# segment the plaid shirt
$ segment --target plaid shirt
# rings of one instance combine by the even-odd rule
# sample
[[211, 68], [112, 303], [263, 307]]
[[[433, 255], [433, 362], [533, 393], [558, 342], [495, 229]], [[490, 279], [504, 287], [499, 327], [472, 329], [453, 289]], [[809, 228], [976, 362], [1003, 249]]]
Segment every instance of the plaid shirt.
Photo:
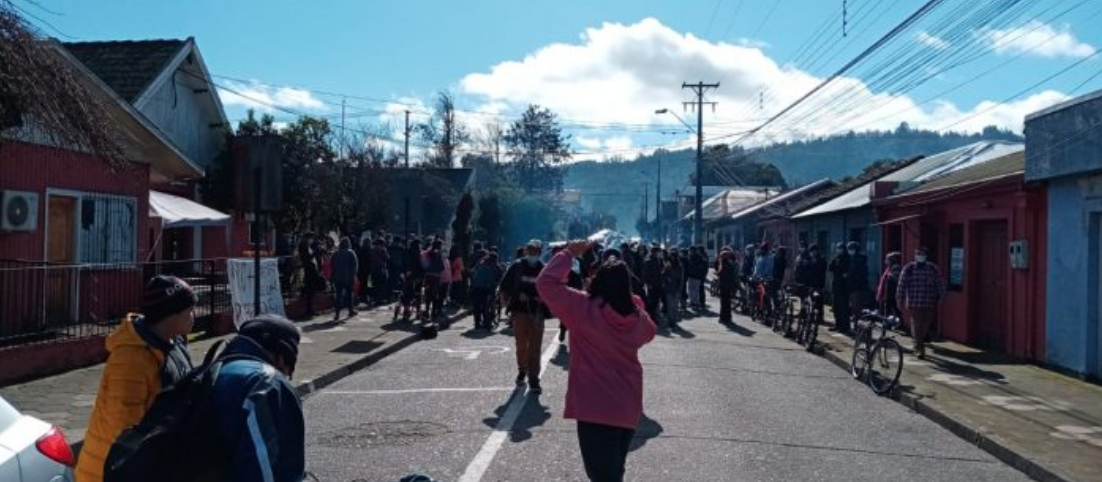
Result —
[[904, 267], [897, 288], [897, 300], [901, 307], [909, 308], [935, 308], [940, 300], [944, 289], [938, 268], [932, 263], [916, 263], [912, 262]]

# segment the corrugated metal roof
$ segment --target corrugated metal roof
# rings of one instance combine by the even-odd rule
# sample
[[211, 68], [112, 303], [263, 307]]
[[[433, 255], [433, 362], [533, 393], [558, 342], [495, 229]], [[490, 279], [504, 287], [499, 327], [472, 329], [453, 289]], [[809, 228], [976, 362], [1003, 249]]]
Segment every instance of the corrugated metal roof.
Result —
[[912, 188], [925, 181], [930, 181], [958, 170], [1025, 149], [1022, 144], [998, 141], [982, 141], [927, 157], [917, 161], [912, 164], [862, 185], [825, 203], [797, 214], [792, 218], [802, 218], [863, 207], [871, 204], [871, 188], [873, 183], [878, 181], [897, 182], [900, 186], [896, 192], [901, 192]]
[[821, 189], [834, 184], [834, 181], [827, 179], [823, 179], [813, 183], [782, 193], [774, 197], [766, 199], [733, 214], [729, 216], [729, 219], [736, 220], [750, 215], [773, 206], [775, 206], [792, 199], [804, 193], [812, 192], [817, 189]]
[[[724, 191], [708, 199], [702, 203], [703, 213], [703, 219], [706, 221], [728, 216], [770, 197], [778, 195], [781, 191], [776, 188], [733, 188]], [[692, 220], [695, 214], [695, 209], [685, 215], [681, 220]]]
[[901, 197], [987, 181], [1006, 177], [1011, 175], [1023, 173], [1025, 168], [1025, 154], [1023, 150], [967, 167], [941, 177], [892, 197]]

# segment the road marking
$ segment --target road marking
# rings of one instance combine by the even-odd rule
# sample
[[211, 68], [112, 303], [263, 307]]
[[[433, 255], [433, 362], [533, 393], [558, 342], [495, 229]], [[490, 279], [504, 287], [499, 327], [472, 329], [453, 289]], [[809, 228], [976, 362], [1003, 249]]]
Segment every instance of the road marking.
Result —
[[503, 354], [510, 351], [509, 347], [499, 346], [489, 346], [485, 347], [458, 348], [454, 349], [446, 348], [430, 349], [433, 351], [438, 351], [446, 353], [450, 357], [461, 357], [467, 360], [472, 360], [477, 359], [480, 355], [484, 351], [490, 354]]
[[431, 393], [468, 392], [514, 391], [516, 387], [476, 387], [472, 388], [432, 388], [410, 389], [382, 390], [369, 390], [357, 391], [353, 390], [347, 391], [325, 391], [319, 392], [320, 394], [343, 395], [377, 395], [400, 394]]
[[[467, 467], [458, 482], [480, 482], [496, 454], [501, 448], [527, 401], [531, 395], [524, 392], [524, 387], [518, 386], [514, 390], [511, 400], [504, 414], [495, 427], [493, 432]], [[542, 354], [540, 376], [541, 380], [550, 361], [558, 351], [558, 340], [553, 338]]]

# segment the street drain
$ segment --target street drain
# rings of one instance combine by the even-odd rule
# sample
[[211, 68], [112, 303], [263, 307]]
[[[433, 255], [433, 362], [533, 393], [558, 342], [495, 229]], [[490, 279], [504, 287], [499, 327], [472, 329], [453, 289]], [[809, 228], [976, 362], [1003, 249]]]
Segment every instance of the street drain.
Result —
[[317, 442], [321, 445], [333, 448], [363, 448], [382, 445], [397, 446], [407, 445], [430, 438], [449, 433], [448, 427], [441, 424], [426, 422], [402, 421], [380, 422], [364, 423], [344, 429], [323, 434]]

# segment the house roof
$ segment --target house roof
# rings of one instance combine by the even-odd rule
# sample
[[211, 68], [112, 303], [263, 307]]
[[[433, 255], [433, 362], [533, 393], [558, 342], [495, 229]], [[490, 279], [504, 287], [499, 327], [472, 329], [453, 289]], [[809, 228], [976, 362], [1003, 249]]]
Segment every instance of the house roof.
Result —
[[[776, 196], [781, 190], [777, 187], [762, 187], [760, 188], [730, 188], [713, 196], [702, 203], [703, 213], [704, 222], [722, 217], [726, 217], [772, 196]], [[691, 210], [681, 220], [692, 220], [695, 214], [695, 210]]]
[[133, 104], [186, 45], [187, 40], [163, 40], [72, 42], [61, 43], [68, 51], [123, 99]]
[[899, 192], [910, 189], [922, 183], [974, 165], [1024, 149], [1023, 144], [998, 141], [983, 141], [947, 151], [920, 159], [904, 167], [872, 180], [846, 192], [825, 203], [794, 215], [793, 218], [802, 218], [864, 207], [871, 204], [872, 194], [871, 190], [873, 182], [882, 181], [899, 183]]
[[790, 203], [797, 201], [802, 196], [823, 190], [835, 185], [835, 181], [828, 179], [823, 179], [813, 183], [793, 189], [771, 198], [766, 199], [758, 203], [748, 207], [729, 216], [728, 219], [733, 220], [737, 220], [758, 213], [768, 216], [774, 212], [782, 213], [786, 214], [790, 212]]
[[788, 206], [789, 213], [799, 213], [829, 201], [858, 187], [890, 173], [903, 168], [921, 159], [921, 156], [890, 163], [879, 167], [873, 168], [857, 177], [838, 183], [833, 187], [822, 190], [794, 200]]
[[958, 170], [923, 184], [892, 197], [893, 198], [907, 196], [989, 181], [1023, 173], [1025, 168], [1025, 153], [1023, 149], [1022, 150]]

